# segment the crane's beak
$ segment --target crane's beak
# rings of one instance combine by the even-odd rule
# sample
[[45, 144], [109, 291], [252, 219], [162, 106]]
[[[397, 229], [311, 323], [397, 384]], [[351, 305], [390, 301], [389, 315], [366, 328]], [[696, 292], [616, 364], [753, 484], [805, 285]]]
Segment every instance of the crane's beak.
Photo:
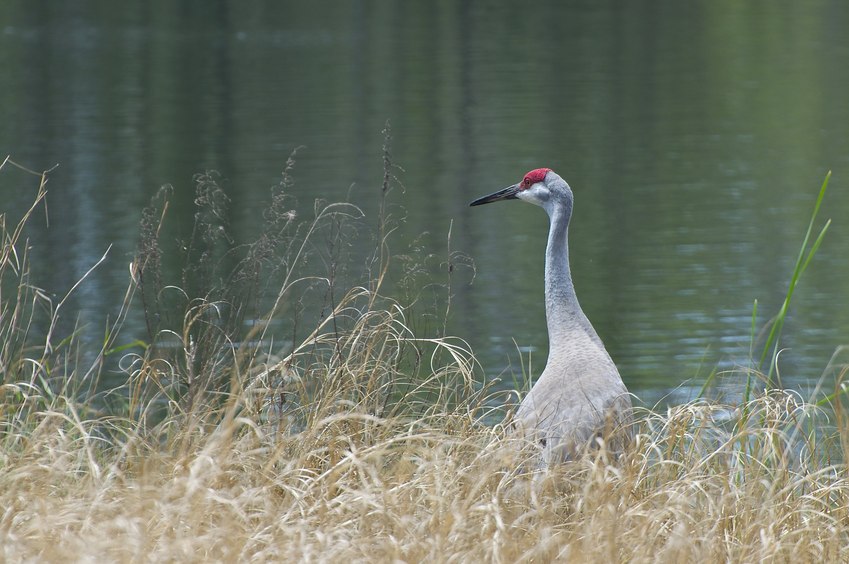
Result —
[[516, 195], [519, 191], [520, 185], [518, 183], [486, 196], [477, 199], [470, 203], [470, 206], [474, 206], [481, 205], [501, 200], [518, 199]]

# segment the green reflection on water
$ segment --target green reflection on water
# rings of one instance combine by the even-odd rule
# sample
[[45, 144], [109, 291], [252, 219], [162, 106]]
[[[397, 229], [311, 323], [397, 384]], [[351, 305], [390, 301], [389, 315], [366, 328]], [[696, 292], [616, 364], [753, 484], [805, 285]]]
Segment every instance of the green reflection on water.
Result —
[[[0, 123], [3, 151], [38, 169], [61, 163], [50, 184], [51, 227], [31, 233], [35, 254], [46, 259], [35, 274], [40, 285], [62, 293], [113, 243], [111, 258], [75, 298], [83, 320], [93, 326], [116, 308], [124, 288], [140, 210], [161, 184], [172, 183], [177, 191], [172, 214], [187, 224], [192, 212], [192, 173], [221, 170], [232, 198], [230, 226], [237, 241], [256, 234], [258, 215], [292, 148], [304, 144], [295, 173], [299, 207], [307, 214], [314, 198], [351, 199], [374, 217], [380, 180], [380, 131], [388, 118], [394, 126], [393, 152], [405, 190], [392, 193], [393, 202], [405, 209], [397, 250], [405, 253], [413, 240], [432, 253], [444, 252], [449, 224], [453, 219], [452, 247], [476, 259], [477, 278], [462, 270], [455, 276], [450, 331], [468, 339], [491, 375], [520, 362], [511, 340], [533, 349], [535, 372], [541, 371], [546, 352], [541, 265], [547, 223], [541, 211], [519, 205], [472, 211], [465, 206], [473, 197], [516, 181], [527, 169], [549, 165], [565, 177], [576, 192], [576, 209], [571, 231], [572, 262], [579, 298], [632, 389], [651, 402], [693, 377], [685, 397], [713, 367], [746, 362], [751, 304], [756, 297], [765, 316], [778, 309], [819, 180], [827, 169], [834, 169], [833, 189], [822, 211], [836, 222], [801, 288], [785, 332], [787, 381], [800, 385], [818, 376], [831, 352], [849, 336], [845, 218], [849, 204], [841, 179], [849, 161], [849, 35], [849, 8], [838, 1], [782, 5], [727, 2], [608, 5], [551, 2], [488, 6], [446, 2], [419, 5], [354, 3], [341, 6], [220, 2], [187, 7], [166, 2], [118, 4], [3, 4], [0, 46], [6, 65], [0, 99], [9, 116]], [[28, 203], [30, 195], [5, 186], [4, 210], [13, 212]]]

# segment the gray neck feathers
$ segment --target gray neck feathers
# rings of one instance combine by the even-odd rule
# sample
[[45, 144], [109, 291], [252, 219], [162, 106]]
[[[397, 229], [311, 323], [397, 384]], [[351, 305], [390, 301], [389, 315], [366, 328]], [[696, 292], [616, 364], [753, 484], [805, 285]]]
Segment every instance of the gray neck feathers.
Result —
[[550, 220], [550, 230], [546, 249], [545, 274], [545, 291], [546, 311], [549, 339], [549, 362], [576, 345], [586, 343], [587, 338], [603, 347], [600, 340], [580, 306], [575, 291], [570, 271], [568, 251], [568, 227], [571, 214], [571, 201], [566, 201], [554, 206], [549, 210]]

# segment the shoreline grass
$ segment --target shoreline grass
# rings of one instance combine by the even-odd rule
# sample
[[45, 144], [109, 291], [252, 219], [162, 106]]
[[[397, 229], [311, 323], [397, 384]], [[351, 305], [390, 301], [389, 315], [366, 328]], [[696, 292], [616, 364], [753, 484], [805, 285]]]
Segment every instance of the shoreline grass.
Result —
[[[614, 464], [602, 451], [544, 473], [530, 472], [529, 455], [494, 420], [490, 389], [478, 383], [479, 365], [465, 341], [447, 336], [420, 336], [410, 329], [409, 304], [381, 294], [393, 258], [387, 242], [393, 227], [383, 204], [373, 254], [359, 283], [347, 284], [340, 274], [345, 264], [343, 241], [362, 214], [350, 204], [319, 205], [312, 218], [298, 221], [287, 200], [290, 162], [273, 196], [261, 237], [253, 244], [230, 248], [218, 226], [224, 198], [209, 174], [198, 178], [198, 209], [179, 288], [162, 279], [159, 234], [169, 206], [166, 193], [144, 214], [142, 240], [122, 309], [90, 365], [80, 365], [76, 339], [50, 333], [61, 310], [28, 282], [28, 247], [21, 234], [31, 211], [14, 227], [4, 221], [0, 276], [3, 347], [0, 404], [0, 553], [5, 561], [481, 561], [504, 562], [543, 561], [840, 561], [849, 543], [849, 485], [845, 459], [849, 430], [841, 401], [845, 370], [840, 373], [828, 408], [772, 386], [736, 404], [700, 399], [659, 412], [639, 409], [634, 448]], [[304, 290], [324, 296], [326, 313], [310, 326], [297, 328], [288, 346], [271, 345], [272, 325], [285, 313], [292, 324], [305, 322], [294, 313]], [[143, 346], [121, 340], [122, 314], [139, 302], [148, 316], [149, 335]], [[126, 382], [90, 397], [106, 362], [119, 355]], [[46, 310], [51, 321], [47, 337], [32, 334], [32, 318]], [[382, 198], [390, 189], [392, 163], [386, 147]], [[42, 175], [36, 205], [42, 200], [46, 177]]]

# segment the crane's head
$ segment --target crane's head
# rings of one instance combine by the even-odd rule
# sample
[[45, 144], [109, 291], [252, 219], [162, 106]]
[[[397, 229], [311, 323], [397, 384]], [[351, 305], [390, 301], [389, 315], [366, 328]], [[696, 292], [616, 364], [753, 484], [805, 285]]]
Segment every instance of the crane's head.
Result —
[[545, 168], [540, 168], [529, 171], [520, 182], [489, 195], [477, 199], [470, 203], [470, 207], [501, 200], [518, 199], [541, 206], [551, 213], [553, 205], [566, 205], [571, 212], [572, 193], [567, 183], [551, 169]]

